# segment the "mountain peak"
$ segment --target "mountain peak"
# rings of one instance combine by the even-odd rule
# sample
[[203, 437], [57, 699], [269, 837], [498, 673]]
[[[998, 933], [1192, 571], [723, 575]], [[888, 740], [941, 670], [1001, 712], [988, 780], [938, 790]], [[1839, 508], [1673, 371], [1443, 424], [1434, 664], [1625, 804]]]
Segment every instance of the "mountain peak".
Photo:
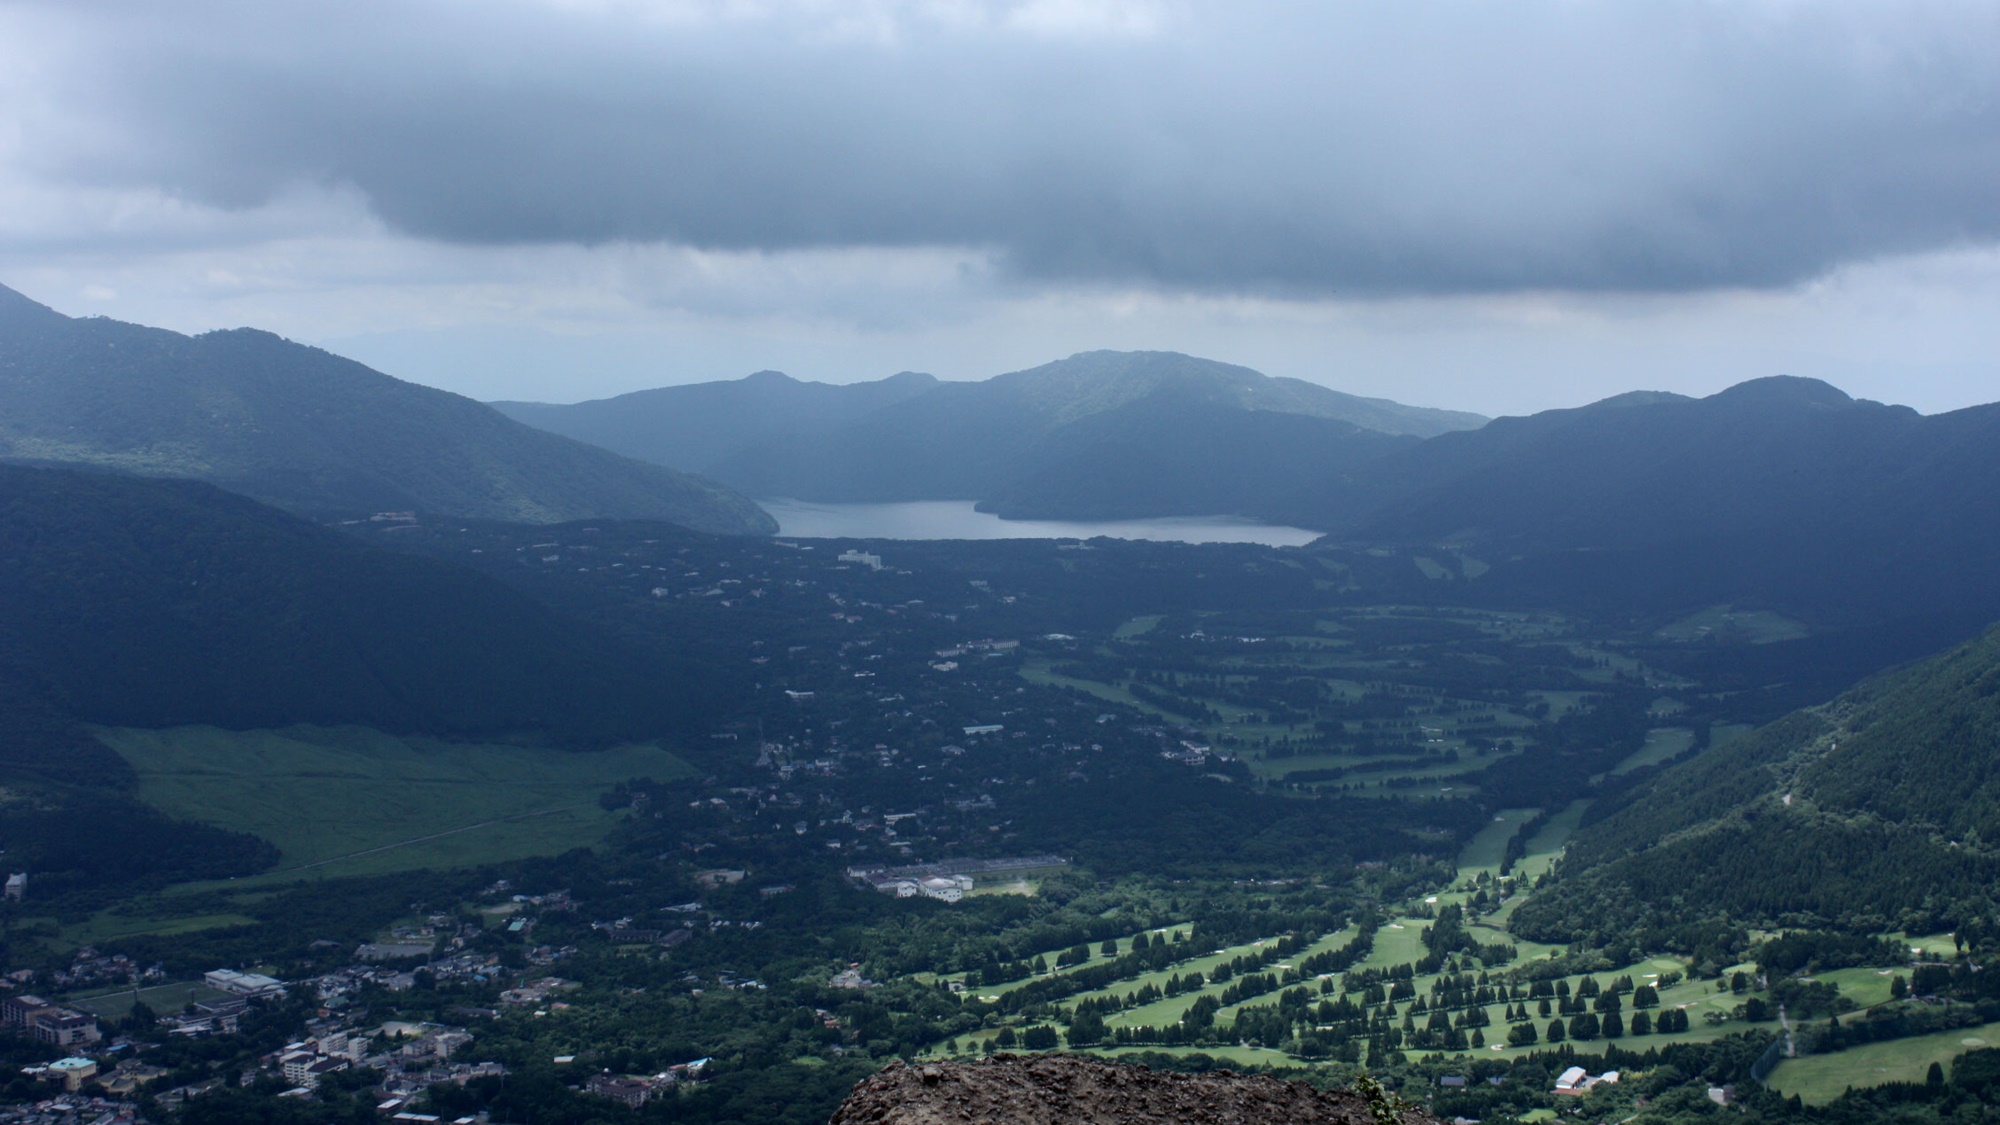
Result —
[[1709, 397], [1713, 401], [1760, 405], [1825, 406], [1851, 406], [1856, 401], [1843, 391], [1819, 379], [1786, 375], [1779, 375], [1753, 379], [1735, 385]]

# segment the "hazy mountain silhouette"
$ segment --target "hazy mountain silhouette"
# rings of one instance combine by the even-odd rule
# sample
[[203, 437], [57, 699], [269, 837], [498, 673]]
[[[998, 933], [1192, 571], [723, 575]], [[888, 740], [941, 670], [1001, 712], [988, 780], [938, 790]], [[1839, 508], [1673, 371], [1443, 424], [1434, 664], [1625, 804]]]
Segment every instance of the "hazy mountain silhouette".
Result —
[[1604, 603], [1639, 609], [1666, 602], [1754, 600], [1828, 618], [1864, 619], [1959, 608], [1986, 619], [2000, 606], [2000, 404], [1932, 416], [1853, 398], [1816, 379], [1756, 379], [1703, 399], [1648, 393], [1624, 395], [1585, 407], [1497, 420], [1476, 431], [1442, 435], [1362, 466], [1343, 480], [1326, 479], [1299, 507], [1279, 514], [1350, 543], [1437, 543], [1495, 565], [1480, 581], [1519, 600], [1601, 588]]
[[501, 402], [495, 406], [519, 419], [648, 460], [709, 474], [749, 494], [826, 501], [971, 499], [1011, 516], [1108, 518], [1182, 514], [1260, 515], [1307, 483], [1426, 436], [1483, 423], [1477, 415], [1409, 407], [1176, 353], [1099, 351], [977, 382], [944, 382], [910, 372], [877, 382], [842, 386], [802, 383], [768, 371], [739, 381], [666, 388], [571, 406]]
[[335, 355], [249, 328], [191, 336], [99, 318], [72, 319], [0, 286], [0, 458], [20, 463], [88, 465], [149, 475], [199, 478], [297, 511], [416, 509], [455, 515], [547, 522], [590, 517], [652, 518], [720, 533], [769, 533], [776, 524], [750, 501], [710, 481], [646, 464], [524, 426], [471, 399], [395, 379]]

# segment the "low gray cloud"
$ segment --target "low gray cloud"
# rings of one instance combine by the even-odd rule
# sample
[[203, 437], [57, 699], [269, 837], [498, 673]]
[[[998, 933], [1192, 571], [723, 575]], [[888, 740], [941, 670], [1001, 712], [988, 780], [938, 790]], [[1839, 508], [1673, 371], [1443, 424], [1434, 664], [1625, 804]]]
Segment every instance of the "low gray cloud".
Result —
[[21, 161], [44, 182], [167, 190], [203, 204], [250, 209], [305, 184], [357, 190], [384, 221], [416, 237], [475, 243], [662, 241], [723, 250], [935, 246], [988, 247], [1017, 282], [1132, 282], [1172, 290], [1303, 295], [1496, 292], [1520, 289], [1664, 291], [1785, 285], [1854, 261], [2000, 239], [2000, 10], [1985, 4], [1458, 2], [1427, 4], [889, 4], [740, 6], [422, 2], [73, 3], [13, 5], [4, 29], [47, 64], [13, 91]]

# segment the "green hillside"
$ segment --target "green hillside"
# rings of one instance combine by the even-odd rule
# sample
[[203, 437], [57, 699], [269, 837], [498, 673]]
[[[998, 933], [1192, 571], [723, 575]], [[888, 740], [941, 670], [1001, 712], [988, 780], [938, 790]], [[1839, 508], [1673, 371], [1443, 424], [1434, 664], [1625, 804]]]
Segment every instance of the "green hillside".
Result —
[[1558, 868], [1558, 879], [1515, 913], [1513, 931], [1538, 940], [1630, 941], [1632, 934], [1712, 917], [1749, 925], [1833, 925], [1860, 930], [1937, 931], [1990, 912], [1990, 889], [2000, 870], [2000, 637], [1998, 628], [1940, 657], [1875, 681], [1694, 758], [1626, 794], [1581, 833]]
[[35, 745], [66, 745], [65, 718], [135, 727], [203, 723], [242, 728], [306, 722], [367, 724], [389, 730], [459, 736], [524, 734], [569, 745], [599, 745], [678, 730], [728, 701], [713, 675], [643, 641], [621, 639], [560, 615], [522, 593], [454, 564], [393, 553], [198, 482], [0, 466], [0, 688], [22, 702], [8, 722], [38, 735], [12, 741], [0, 755], [46, 773], [64, 757]]
[[629, 459], [520, 424], [471, 399], [398, 380], [332, 354], [249, 328], [188, 336], [100, 318], [71, 319], [0, 286], [0, 458], [20, 463], [78, 465], [153, 475], [197, 478], [301, 512], [407, 510], [542, 523], [596, 517], [656, 518], [716, 533], [768, 534], [776, 524], [750, 501], [713, 482]]

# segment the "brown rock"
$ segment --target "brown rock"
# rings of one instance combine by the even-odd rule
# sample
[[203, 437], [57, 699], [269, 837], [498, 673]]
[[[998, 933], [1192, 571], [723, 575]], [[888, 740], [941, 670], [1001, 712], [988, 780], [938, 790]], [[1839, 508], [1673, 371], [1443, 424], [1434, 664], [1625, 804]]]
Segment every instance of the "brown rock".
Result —
[[[1086, 1056], [1057, 1054], [1022, 1056], [1003, 1054], [973, 1061], [933, 1063], [918, 1068], [896, 1063], [856, 1085], [829, 1125], [961, 1125], [966, 1122], [1003, 1125], [1381, 1125], [1362, 1096], [1347, 1090], [1322, 1091], [1304, 1083], [1219, 1071], [1199, 1076], [1152, 1070]], [[1405, 1125], [1434, 1125], [1436, 1118], [1413, 1110], [1402, 1114]]]

